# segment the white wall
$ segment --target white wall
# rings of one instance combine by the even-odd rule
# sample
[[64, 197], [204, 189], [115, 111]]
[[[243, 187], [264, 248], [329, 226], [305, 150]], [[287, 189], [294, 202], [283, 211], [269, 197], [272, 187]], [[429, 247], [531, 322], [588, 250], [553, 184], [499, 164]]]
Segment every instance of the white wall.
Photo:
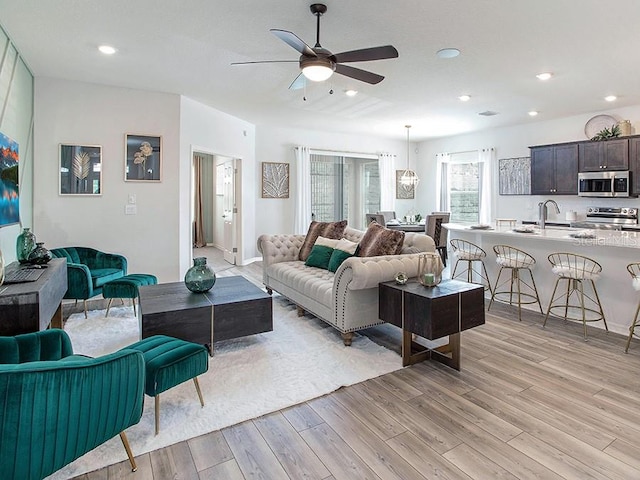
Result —
[[[621, 109], [612, 109], [605, 112], [596, 112], [550, 121], [534, 121], [530, 123], [506, 128], [494, 129], [470, 134], [425, 141], [419, 145], [418, 173], [422, 181], [418, 187], [417, 195], [417, 204], [420, 209], [435, 209], [436, 205], [435, 190], [436, 154], [446, 152], [459, 152], [488, 147], [496, 147], [496, 159], [530, 156], [529, 146], [586, 140], [584, 129], [586, 122], [595, 115], [605, 113], [613, 116], [619, 120], [630, 119], [633, 126], [632, 133], [640, 133], [640, 105]], [[550, 196], [498, 196], [498, 186], [497, 165], [493, 166], [493, 218], [537, 219], [538, 212], [537, 203], [551, 197], [560, 205], [561, 213], [557, 216], [549, 208], [549, 219], [564, 219], [566, 211], [575, 210], [583, 218], [587, 206], [631, 206], [640, 207], [639, 198], [617, 199], [588, 198], [562, 195]]]
[[[256, 163], [257, 167], [256, 204], [256, 211], [260, 213], [255, 219], [256, 233], [259, 235], [263, 233], [293, 233], [293, 219], [295, 207], [296, 187], [295, 183], [296, 173], [296, 162], [293, 148], [298, 145], [306, 146], [312, 149], [377, 154], [383, 152], [396, 154], [396, 169], [405, 169], [407, 150], [406, 141], [390, 140], [373, 136], [355, 135], [299, 129], [282, 128], [264, 125], [259, 125], [256, 130]], [[286, 199], [262, 199], [260, 189], [261, 162], [279, 162], [290, 163], [290, 197]], [[414, 200], [395, 200], [396, 204], [395, 210], [398, 216], [404, 215], [414, 208]], [[415, 166], [416, 159], [412, 156], [411, 165]], [[411, 151], [414, 156], [415, 145], [412, 145]]]
[[[43, 241], [48, 248], [67, 246], [88, 246], [104, 251], [121, 253], [128, 258], [130, 272], [156, 274], [162, 282], [178, 280], [183, 272], [179, 263], [180, 246], [177, 233], [180, 228], [180, 205], [178, 201], [181, 186], [180, 182], [179, 121], [180, 96], [39, 77], [35, 81], [34, 217], [33, 227], [39, 241]], [[59, 196], [59, 143], [102, 146], [102, 196]], [[124, 182], [125, 133], [162, 136], [162, 179], [160, 183]], [[125, 206], [130, 192], [137, 196], [137, 215], [125, 215]]]
[[230, 157], [242, 159], [242, 193], [238, 201], [240, 214], [236, 219], [240, 225], [238, 263], [243, 263], [257, 255], [255, 244], [256, 236], [255, 229], [256, 205], [255, 198], [260, 194], [258, 185], [260, 180], [255, 173], [255, 127], [250, 123], [214, 109], [186, 97], [181, 97], [180, 131], [181, 142], [180, 153], [181, 160], [180, 175], [180, 254], [180, 264], [184, 268], [183, 274], [190, 265], [191, 241], [191, 152], [195, 150]]

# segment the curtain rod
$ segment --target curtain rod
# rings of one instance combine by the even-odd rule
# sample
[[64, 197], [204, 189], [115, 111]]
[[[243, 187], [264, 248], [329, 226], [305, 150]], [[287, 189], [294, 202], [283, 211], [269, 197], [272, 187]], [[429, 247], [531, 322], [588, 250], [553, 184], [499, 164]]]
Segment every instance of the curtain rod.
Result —
[[[352, 151], [338, 150], [329, 150], [309, 147], [309, 152], [315, 152], [321, 154], [331, 153], [344, 154], [362, 155], [373, 156], [377, 157], [381, 154], [388, 154], [394, 157], [397, 157], [397, 155], [384, 152], [372, 153]], [[293, 148], [299, 148], [297, 146]]]

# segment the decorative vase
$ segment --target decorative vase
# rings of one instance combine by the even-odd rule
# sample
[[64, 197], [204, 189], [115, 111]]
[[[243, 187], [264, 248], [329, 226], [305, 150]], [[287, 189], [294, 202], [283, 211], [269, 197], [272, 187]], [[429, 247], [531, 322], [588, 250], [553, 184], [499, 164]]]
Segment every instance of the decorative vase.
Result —
[[47, 263], [51, 260], [52, 256], [51, 252], [45, 248], [43, 242], [36, 243], [36, 248], [32, 250], [28, 257], [28, 263], [38, 265], [42, 265]]
[[198, 257], [193, 259], [194, 265], [186, 271], [184, 280], [186, 287], [191, 291], [197, 293], [202, 293], [211, 289], [214, 285], [216, 281], [216, 275], [212, 268], [207, 265], [207, 257]]
[[30, 228], [24, 228], [22, 233], [17, 237], [16, 246], [17, 260], [18, 258], [19, 263], [28, 263], [28, 258], [29, 256], [36, 246], [36, 238], [34, 234], [30, 231]]
[[418, 279], [421, 284], [426, 287], [432, 287], [438, 285], [442, 279], [443, 264], [440, 255], [437, 253], [426, 253], [419, 255], [418, 270]]

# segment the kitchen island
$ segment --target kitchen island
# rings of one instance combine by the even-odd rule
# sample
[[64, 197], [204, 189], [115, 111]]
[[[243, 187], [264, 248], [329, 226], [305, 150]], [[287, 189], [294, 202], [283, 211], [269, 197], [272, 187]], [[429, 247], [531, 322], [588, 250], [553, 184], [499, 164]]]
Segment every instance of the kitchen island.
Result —
[[[607, 322], [609, 330], [626, 336], [640, 298], [640, 293], [632, 288], [632, 280], [626, 269], [628, 263], [640, 262], [640, 232], [631, 231], [591, 230], [587, 231], [595, 238], [575, 238], [571, 236], [586, 230], [566, 227], [548, 227], [544, 229], [535, 228], [532, 233], [519, 233], [511, 227], [503, 226], [484, 229], [473, 228], [468, 225], [449, 223], [442, 225], [449, 231], [449, 239], [458, 238], [475, 243], [487, 252], [485, 263], [493, 287], [499, 270], [492, 247], [499, 244], [509, 245], [527, 252], [536, 259], [536, 265], [532, 268], [544, 312], [546, 312], [557, 277], [551, 270], [551, 266], [547, 258], [550, 253], [565, 252], [574, 253], [591, 258], [599, 263], [604, 268], [596, 284]], [[604, 328], [603, 322], [589, 323], [589, 328]], [[529, 304], [526, 308], [535, 308]], [[623, 341], [620, 348], [624, 348]]]

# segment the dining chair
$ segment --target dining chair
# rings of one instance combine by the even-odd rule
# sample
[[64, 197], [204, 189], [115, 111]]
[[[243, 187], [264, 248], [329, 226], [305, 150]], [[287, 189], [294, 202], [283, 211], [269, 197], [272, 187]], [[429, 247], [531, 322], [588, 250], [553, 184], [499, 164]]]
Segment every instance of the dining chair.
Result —
[[392, 220], [396, 219], [396, 215], [395, 211], [378, 211], [377, 214], [382, 215], [383, 215], [385, 224]]
[[448, 223], [450, 218], [450, 212], [442, 212], [434, 214], [427, 215], [425, 221], [425, 233], [432, 238], [441, 257], [444, 265], [446, 268], [448, 255], [447, 254], [447, 236], [448, 232], [442, 228], [442, 223]]
[[374, 221], [379, 224], [383, 226], [387, 225], [386, 224], [384, 216], [381, 214], [366, 213], [366, 223], [365, 227], [367, 227], [370, 223]]

